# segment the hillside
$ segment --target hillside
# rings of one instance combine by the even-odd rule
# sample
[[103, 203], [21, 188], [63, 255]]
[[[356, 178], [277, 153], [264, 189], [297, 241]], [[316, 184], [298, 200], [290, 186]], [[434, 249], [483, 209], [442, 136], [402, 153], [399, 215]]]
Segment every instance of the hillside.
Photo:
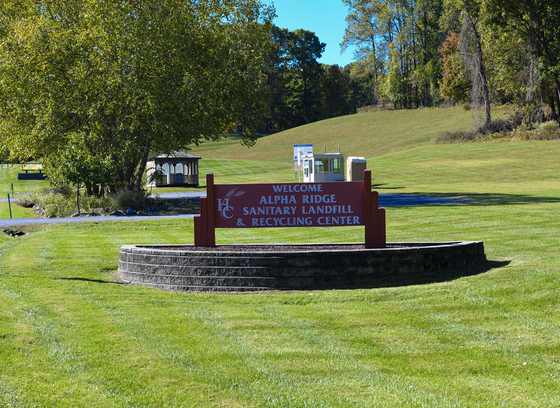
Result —
[[316, 151], [323, 151], [325, 144], [328, 152], [334, 152], [341, 144], [341, 151], [349, 156], [363, 156], [367, 158], [420, 143], [427, 143], [441, 131], [464, 129], [470, 127], [471, 113], [458, 108], [454, 109], [432, 109], [385, 111], [376, 111], [339, 117], [306, 125], [260, 138], [254, 147], [249, 148], [242, 146], [233, 138], [215, 142], [206, 142], [199, 147], [193, 146], [193, 151], [205, 157], [278, 162], [287, 161], [290, 166], [293, 159], [293, 144], [313, 144]]
[[377, 190], [419, 194], [444, 194], [464, 196], [487, 194], [508, 194], [513, 188], [522, 190], [529, 194], [560, 194], [557, 179], [560, 169], [557, 158], [560, 153], [560, 142], [515, 142], [507, 141], [457, 144], [435, 144], [431, 141], [442, 131], [469, 129], [471, 122], [471, 113], [459, 108], [430, 109], [370, 112], [336, 118], [315, 123], [260, 138], [254, 147], [248, 148], [240, 145], [237, 139], [231, 137], [218, 142], [207, 142], [198, 147], [194, 146], [192, 152], [202, 156], [200, 173], [213, 172], [218, 183], [259, 182], [294, 182], [293, 157], [293, 144], [313, 144], [316, 152], [323, 152], [325, 144], [328, 152], [336, 152], [340, 142], [341, 152], [349, 156], [362, 156], [367, 159]]

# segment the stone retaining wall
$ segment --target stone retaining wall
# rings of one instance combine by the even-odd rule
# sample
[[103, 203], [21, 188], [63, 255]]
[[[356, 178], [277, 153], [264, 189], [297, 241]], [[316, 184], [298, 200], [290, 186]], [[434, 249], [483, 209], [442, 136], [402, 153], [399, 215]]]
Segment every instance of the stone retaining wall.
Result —
[[128, 282], [156, 288], [178, 291], [232, 291], [285, 290], [363, 287], [385, 284], [397, 284], [401, 281], [419, 279], [431, 276], [436, 277], [439, 272], [450, 270], [463, 270], [484, 264], [486, 260], [483, 242], [450, 242], [446, 243], [402, 243], [388, 244], [402, 246], [397, 248], [373, 249], [329, 250], [329, 244], [318, 250], [286, 252], [279, 251], [247, 252], [160, 249], [156, 246], [139, 246], [129, 245], [121, 247], [118, 273], [122, 279]]

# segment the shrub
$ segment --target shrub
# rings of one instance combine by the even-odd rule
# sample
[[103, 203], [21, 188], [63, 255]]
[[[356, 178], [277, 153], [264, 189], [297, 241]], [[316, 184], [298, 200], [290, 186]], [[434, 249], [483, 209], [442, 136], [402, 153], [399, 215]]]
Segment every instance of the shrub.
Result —
[[31, 192], [31, 194], [27, 194], [22, 197], [20, 197], [17, 203], [19, 205], [22, 207], [27, 208], [31, 208], [35, 206], [36, 205], [36, 201], [34, 196]]
[[513, 134], [514, 139], [521, 140], [556, 140], [560, 139], [560, 125], [555, 121], [548, 121], [539, 125], [537, 129], [531, 130], [527, 125], [523, 124], [517, 128]]
[[63, 195], [64, 197], [69, 198], [73, 196], [75, 197], [76, 195], [76, 189], [70, 186], [58, 186], [52, 189], [52, 193], [57, 194]]
[[514, 129], [512, 121], [499, 119], [498, 120], [494, 120], [487, 123], [483, 125], [479, 128], [478, 133], [485, 135], [489, 135], [497, 133], [504, 133], [513, 131]]
[[[18, 204], [28, 208], [33, 207], [37, 213], [45, 217], [56, 216], [69, 216], [77, 213], [76, 193], [75, 188], [67, 187], [58, 187], [51, 190], [44, 190], [30, 193], [19, 200]], [[83, 212], [91, 212], [101, 207], [101, 200], [95, 197], [88, 197], [80, 196], [80, 210]]]
[[[45, 190], [32, 193], [21, 198], [17, 204], [29, 208], [34, 207], [36, 212], [45, 217], [54, 216], [71, 216], [77, 212], [76, 193], [75, 188], [69, 187], [58, 187], [51, 190]], [[123, 191], [117, 195], [103, 199], [104, 209], [102, 203], [102, 199], [94, 196], [80, 196], [80, 212], [100, 212], [120, 210], [126, 211], [129, 208], [145, 211], [149, 207], [155, 205], [155, 200], [152, 199], [144, 192]]]
[[126, 211], [129, 207], [135, 210], [145, 210], [152, 205], [151, 200], [145, 192], [126, 191], [122, 191], [115, 196], [111, 196], [108, 200], [111, 211], [120, 210]]
[[62, 193], [57, 189], [55, 190], [44, 190], [36, 192], [33, 192], [22, 199], [20, 199], [19, 205], [26, 207], [33, 207], [37, 213], [45, 217], [56, 216], [70, 215], [76, 212], [76, 201], [71, 198], [73, 196], [67, 194], [69, 190]]
[[552, 120], [543, 123], [540, 125], [536, 133], [537, 140], [551, 140], [560, 139], [560, 126], [558, 122]]
[[434, 139], [433, 143], [454, 143], [469, 142], [475, 140], [477, 136], [476, 133], [468, 131], [447, 131], [441, 133]]

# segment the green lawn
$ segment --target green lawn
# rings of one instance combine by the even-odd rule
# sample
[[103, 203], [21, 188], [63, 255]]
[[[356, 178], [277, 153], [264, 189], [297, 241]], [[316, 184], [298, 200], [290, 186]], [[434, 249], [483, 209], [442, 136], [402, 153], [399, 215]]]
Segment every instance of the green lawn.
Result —
[[22, 172], [21, 165], [14, 165], [7, 169], [5, 164], [0, 170], [0, 198], [7, 198], [7, 194], [12, 192], [12, 184], [13, 186], [13, 192], [16, 194], [37, 190], [42, 188], [46, 188], [49, 186], [47, 181], [41, 180], [18, 180], [18, 173]]
[[[48, 183], [45, 181], [31, 180], [18, 180], [17, 177], [18, 172], [21, 172], [21, 168], [18, 164], [8, 168], [4, 164], [0, 170], [0, 199], [7, 200], [9, 194], [12, 199], [12, 191], [16, 194], [13, 196], [17, 199], [21, 193], [37, 190], [48, 187]], [[12, 201], [11, 206], [12, 218], [36, 218], [36, 216], [31, 209], [24, 208], [20, 206], [14, 201]], [[0, 219], [10, 219], [10, 210], [8, 202], [0, 202]]]
[[[32, 209], [24, 208], [20, 206], [15, 202], [11, 201], [11, 212], [12, 218], [16, 219], [21, 218], [37, 218], [37, 216], [33, 213]], [[10, 219], [10, 206], [8, 202], [0, 202], [0, 219]]]
[[[21, 227], [27, 234], [16, 239], [0, 233], [0, 407], [17, 407], [180, 407], [552, 407], [560, 405], [560, 227], [560, 142], [491, 142], [444, 146], [430, 142], [449, 116], [449, 127], [469, 126], [470, 113], [458, 110], [423, 110], [403, 112], [369, 113], [315, 124], [316, 138], [311, 125], [259, 139], [256, 148], [262, 149], [262, 159], [252, 158], [234, 141], [206, 150], [204, 170], [216, 173], [216, 182], [293, 181], [292, 144], [313, 142], [337, 133], [336, 128], [351, 128], [353, 136], [341, 130], [343, 154], [366, 156], [380, 193], [429, 194], [477, 199], [472, 203], [386, 209], [388, 241], [484, 240], [489, 266], [485, 271], [458, 271], [437, 282], [371, 289], [231, 294], [174, 293], [121, 284], [115, 275], [120, 247], [126, 244], [193, 243], [193, 220], [106, 222]], [[338, 228], [217, 230], [217, 243], [363, 242], [363, 228]], [[367, 119], [386, 129], [381, 142], [373, 132], [367, 144]], [[222, 160], [230, 148], [236, 169], [229, 173]], [[395, 133], [384, 123], [395, 120]], [[425, 123], [434, 122], [432, 132]], [[280, 171], [268, 170], [274, 164]]]

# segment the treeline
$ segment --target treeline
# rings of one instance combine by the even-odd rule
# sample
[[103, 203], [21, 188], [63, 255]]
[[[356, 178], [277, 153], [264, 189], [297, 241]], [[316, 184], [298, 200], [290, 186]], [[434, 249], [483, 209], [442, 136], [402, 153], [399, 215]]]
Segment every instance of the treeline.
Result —
[[337, 65], [325, 65], [318, 62], [326, 46], [314, 33], [303, 29], [292, 31], [272, 26], [271, 32], [272, 44], [268, 60], [268, 75], [267, 86], [269, 98], [265, 112], [265, 130], [282, 130], [325, 119], [352, 113], [359, 107], [370, 103], [369, 88], [362, 77], [353, 77], [349, 67], [341, 67]]
[[[341, 48], [356, 47], [356, 62], [345, 68], [351, 82], [367, 83], [370, 98], [374, 105], [389, 101], [401, 108], [412, 108], [437, 105], [446, 100], [472, 103], [483, 108], [482, 123], [491, 121], [490, 103], [519, 103], [526, 116], [559, 118], [560, 111], [560, 9], [556, 0], [343, 0], [349, 10], [345, 37]], [[541, 109], [543, 105], [549, 106], [545, 111]]]

